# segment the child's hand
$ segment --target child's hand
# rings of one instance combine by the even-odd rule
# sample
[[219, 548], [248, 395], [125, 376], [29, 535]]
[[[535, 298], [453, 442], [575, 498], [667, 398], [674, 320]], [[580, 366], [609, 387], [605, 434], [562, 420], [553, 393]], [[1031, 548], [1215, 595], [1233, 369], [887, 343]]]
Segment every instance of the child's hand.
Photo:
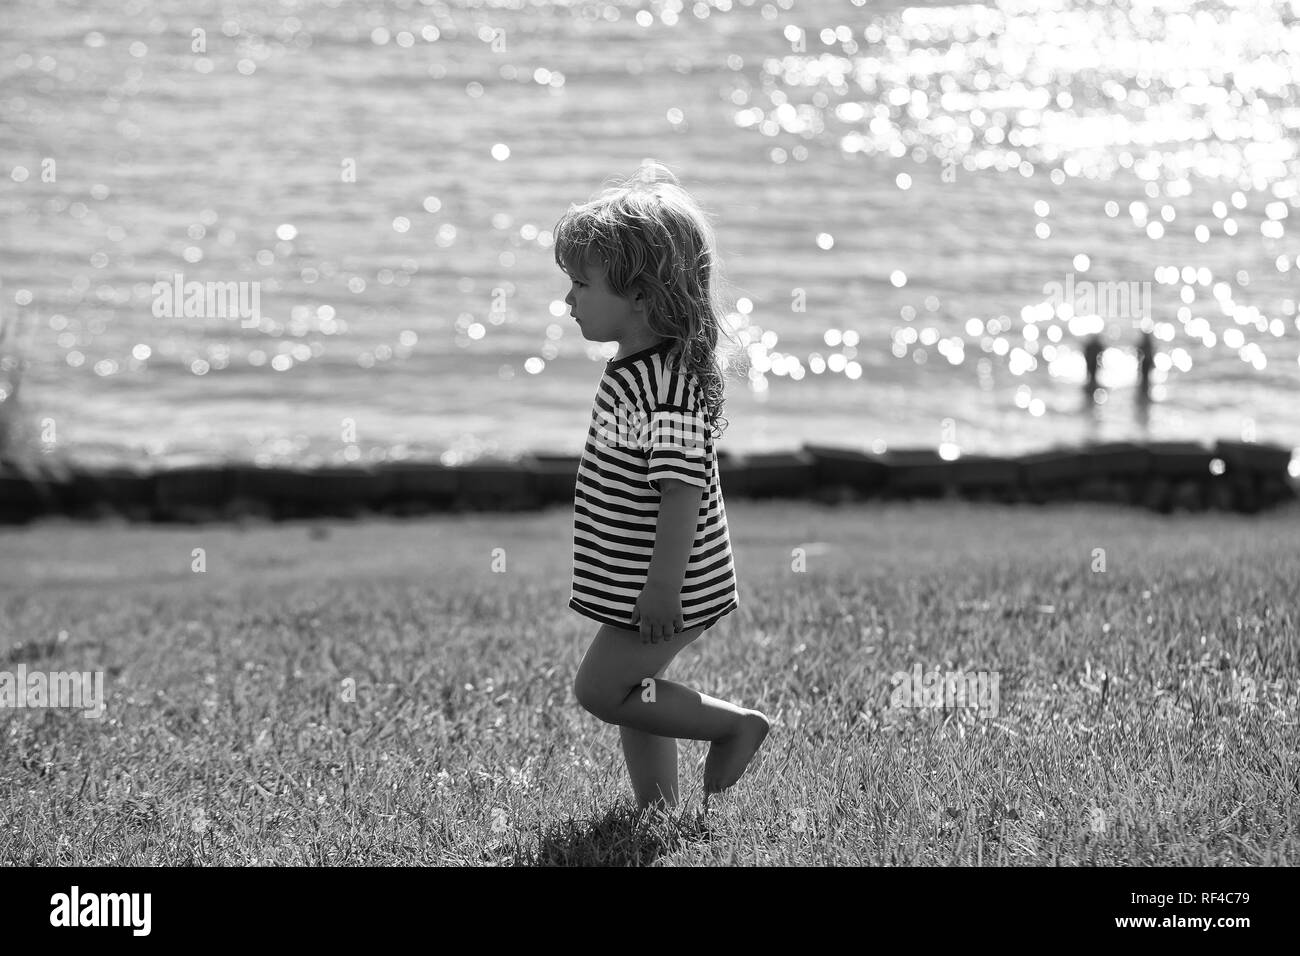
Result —
[[639, 625], [643, 643], [656, 643], [660, 640], [669, 640], [675, 632], [682, 630], [684, 623], [681, 604], [680, 591], [648, 583], [643, 589], [637, 600], [632, 617], [632, 624]]

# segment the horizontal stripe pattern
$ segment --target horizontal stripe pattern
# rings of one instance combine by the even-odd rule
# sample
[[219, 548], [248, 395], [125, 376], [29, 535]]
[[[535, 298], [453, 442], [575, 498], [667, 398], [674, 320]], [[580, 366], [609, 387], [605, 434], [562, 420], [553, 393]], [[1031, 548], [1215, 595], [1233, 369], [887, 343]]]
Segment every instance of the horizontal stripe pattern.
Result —
[[674, 478], [702, 489], [694, 543], [689, 556], [681, 592], [684, 629], [711, 624], [738, 607], [736, 579], [715, 448], [704, 415], [704, 396], [695, 377], [666, 363], [667, 342], [608, 363], [597, 388], [590, 427], [576, 477], [574, 512], [574, 558], [570, 608], [593, 620], [636, 631], [631, 622], [637, 600], [645, 584], [655, 544], [663, 479]]

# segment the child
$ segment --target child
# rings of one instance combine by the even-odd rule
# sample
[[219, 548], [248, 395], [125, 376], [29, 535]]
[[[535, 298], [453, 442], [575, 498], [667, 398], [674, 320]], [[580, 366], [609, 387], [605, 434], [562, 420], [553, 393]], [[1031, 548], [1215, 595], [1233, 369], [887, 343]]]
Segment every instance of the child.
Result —
[[573, 688], [580, 705], [604, 721], [619, 725], [626, 763], [639, 808], [675, 806], [678, 800], [676, 737], [711, 741], [704, 772], [705, 799], [737, 782], [770, 730], [764, 714], [717, 699], [663, 678], [677, 652], [738, 606], [734, 568], [711, 428], [723, 405], [723, 380], [714, 356], [723, 312], [716, 284], [713, 230], [699, 207], [664, 167], [652, 163], [635, 178], [581, 206], [571, 206], [554, 229], [556, 262], [574, 283], [566, 300], [586, 340], [619, 343], [618, 355], [606, 365], [596, 395], [592, 422], [578, 472], [575, 496], [573, 587], [569, 608], [601, 624], [576, 676]]

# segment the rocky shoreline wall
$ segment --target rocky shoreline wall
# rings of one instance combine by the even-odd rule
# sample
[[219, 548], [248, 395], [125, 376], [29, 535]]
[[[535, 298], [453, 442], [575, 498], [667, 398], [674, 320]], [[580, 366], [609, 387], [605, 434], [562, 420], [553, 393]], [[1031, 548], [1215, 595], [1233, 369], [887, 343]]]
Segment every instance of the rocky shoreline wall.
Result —
[[[1123, 503], [1164, 513], [1218, 510], [1253, 514], [1297, 498], [1300, 483], [1288, 473], [1292, 450], [1280, 446], [1218, 440], [1212, 447], [1192, 442], [1109, 443], [1056, 448], [1017, 457], [963, 456], [950, 462], [931, 449], [894, 449], [878, 455], [855, 449], [806, 444], [792, 451], [742, 455], [718, 452], [723, 494], [732, 498], [793, 498], [824, 502], [942, 498], [1033, 504], [1073, 500]], [[120, 469], [55, 472], [48, 468], [0, 466], [0, 522], [14, 524], [54, 515], [91, 519], [118, 516], [137, 521], [194, 522], [260, 517], [276, 520], [375, 513], [401, 515], [443, 511], [517, 511], [572, 504], [579, 457], [539, 453], [516, 460], [482, 460], [457, 468], [430, 462], [394, 462], [375, 467], [334, 467], [311, 470], [228, 464], [143, 472]]]

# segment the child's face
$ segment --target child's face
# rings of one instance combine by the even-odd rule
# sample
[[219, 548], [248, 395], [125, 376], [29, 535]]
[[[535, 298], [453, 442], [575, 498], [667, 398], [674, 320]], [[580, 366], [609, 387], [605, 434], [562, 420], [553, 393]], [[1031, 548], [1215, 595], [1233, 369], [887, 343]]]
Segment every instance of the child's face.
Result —
[[588, 263], [583, 273], [572, 277], [572, 286], [565, 299], [585, 339], [598, 342], [618, 341], [642, 335], [645, 331], [644, 311], [639, 300], [616, 295], [606, 285], [606, 267], [598, 262]]

